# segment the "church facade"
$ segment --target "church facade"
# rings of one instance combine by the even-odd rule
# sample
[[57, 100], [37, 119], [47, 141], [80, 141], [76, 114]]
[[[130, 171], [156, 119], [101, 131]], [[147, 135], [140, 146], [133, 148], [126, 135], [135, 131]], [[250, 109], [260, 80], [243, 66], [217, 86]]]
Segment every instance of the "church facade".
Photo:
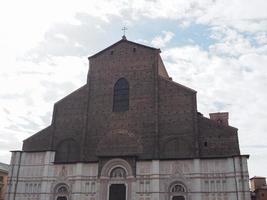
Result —
[[197, 111], [196, 91], [175, 82], [170, 78], [165, 68], [158, 49], [132, 42], [123, 37], [123, 39], [94, 55], [89, 58], [89, 69], [87, 83], [77, 90], [55, 103], [53, 113], [51, 125], [23, 141], [22, 151], [13, 151], [9, 175], [9, 185], [5, 200], [216, 200], [248, 200], [250, 196], [248, 183], [249, 179], [247, 164], [248, 155], [240, 155], [237, 129], [228, 125], [228, 113], [212, 113], [208, 119]]

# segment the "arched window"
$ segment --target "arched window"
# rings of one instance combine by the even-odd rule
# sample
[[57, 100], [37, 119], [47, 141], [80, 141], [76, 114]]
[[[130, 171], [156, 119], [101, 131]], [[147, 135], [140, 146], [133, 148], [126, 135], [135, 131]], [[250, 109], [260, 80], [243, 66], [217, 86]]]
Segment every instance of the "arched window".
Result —
[[78, 161], [79, 155], [79, 148], [77, 144], [74, 140], [70, 139], [66, 139], [68, 140], [63, 140], [56, 148], [55, 162], [71, 162]]
[[129, 86], [128, 82], [125, 78], [121, 78], [116, 82], [114, 86], [113, 107], [113, 112], [121, 112], [128, 111], [129, 109]]
[[117, 167], [113, 169], [112, 170], [110, 174], [110, 177], [113, 178], [126, 178], [126, 172], [123, 168], [119, 167]]

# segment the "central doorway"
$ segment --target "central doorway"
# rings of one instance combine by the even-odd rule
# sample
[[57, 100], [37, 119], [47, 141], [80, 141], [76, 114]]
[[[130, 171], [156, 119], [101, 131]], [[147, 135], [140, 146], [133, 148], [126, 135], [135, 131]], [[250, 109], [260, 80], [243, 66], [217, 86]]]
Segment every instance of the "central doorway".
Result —
[[126, 186], [123, 184], [113, 184], [110, 186], [109, 193], [109, 200], [126, 200]]
[[63, 197], [57, 197], [57, 200], [67, 200], [67, 197], [61, 196]]
[[173, 195], [172, 200], [185, 200], [184, 196], [174, 196]]

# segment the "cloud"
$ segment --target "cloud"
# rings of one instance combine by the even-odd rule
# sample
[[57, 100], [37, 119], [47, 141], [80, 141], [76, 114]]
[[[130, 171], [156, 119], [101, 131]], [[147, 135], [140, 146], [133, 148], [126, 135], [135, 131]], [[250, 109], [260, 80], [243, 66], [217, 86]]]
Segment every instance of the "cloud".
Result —
[[132, 20], [140, 20], [141, 18], [162, 19], [177, 20], [182, 27], [187, 27], [193, 23], [201, 24], [211, 26], [227, 26], [243, 32], [250, 32], [267, 31], [267, 14], [265, 10], [267, 3], [265, 0], [257, 0], [253, 1], [245, 0], [228, 0], [224, 1], [208, 0], [202, 0], [201, 2], [197, 0], [189, 0], [185, 1], [167, 0], [145, 1], [131, 1], [122, 8], [119, 6], [121, 14], [126, 10], [127, 10]]
[[[167, 69], [174, 80], [190, 87], [198, 91], [198, 110], [208, 116], [208, 113], [227, 111], [230, 113], [230, 125], [239, 128], [239, 140], [241, 147], [241, 152], [247, 154], [251, 154], [250, 172], [252, 175], [261, 173], [267, 175], [259, 165], [263, 164], [266, 153], [266, 146], [265, 142], [267, 138], [266, 134], [267, 128], [266, 122], [267, 114], [265, 111], [267, 107], [266, 101], [267, 95], [264, 91], [267, 84], [267, 70], [266, 66], [267, 60], [267, 52], [266, 45], [262, 45], [254, 44], [253, 41], [257, 35], [251, 35], [247, 36], [236, 31], [235, 29], [214, 27], [211, 36], [214, 40], [214, 43], [210, 45], [208, 49], [203, 49], [197, 44], [191, 44], [168, 48], [162, 53]], [[259, 149], [256, 153], [255, 149], [255, 145]], [[254, 163], [257, 162], [258, 166]]]
[[186, 0], [182, 1], [172, 0], [118, 0], [114, 1], [104, 0], [78, 0], [74, 3], [61, 0], [57, 1], [48, 0], [43, 2], [32, 0], [24, 2], [10, 0], [3, 3], [0, 9], [0, 22], [1, 26], [0, 43], [1, 64], [0, 79], [1, 88], [0, 95], [0, 160], [9, 162], [9, 149], [21, 149], [22, 140], [48, 125], [51, 121], [52, 105], [58, 100], [85, 83], [88, 66], [87, 56], [97, 52], [117, 41], [121, 36], [121, 28], [124, 24], [128, 27], [127, 38], [149, 45], [164, 48], [162, 55], [170, 75], [177, 81], [198, 91], [198, 110], [206, 115], [210, 112], [223, 111], [230, 111], [230, 124], [239, 128], [239, 137], [242, 153], [251, 153], [250, 166], [251, 174], [266, 175], [262, 167], [267, 157], [264, 145], [267, 130], [266, 123], [266, 98], [265, 89], [267, 77], [266, 65], [267, 61], [267, 0], [228, 0], [224, 1], [208, 0]]
[[211, 51], [216, 54], [222, 55], [233, 56], [239, 56], [243, 54], [247, 54], [255, 51], [250, 41], [247, 37], [240, 33], [239, 33], [235, 30], [225, 27], [213, 27], [212, 29], [213, 33], [210, 37], [216, 40], [215, 44], [210, 46], [210, 51]]
[[265, 32], [260, 32], [255, 35], [255, 39], [258, 45], [267, 45], [267, 33]]
[[0, 72], [1, 79], [0, 80], [1, 87], [0, 98], [0, 137], [1, 139], [0, 158], [2, 162], [9, 162], [10, 155], [9, 150], [17, 150], [21, 149], [22, 141], [31, 135], [47, 126], [51, 121], [53, 106], [54, 103], [74, 90], [83, 85], [86, 81], [86, 75], [88, 68], [87, 58], [73, 57], [65, 56], [59, 57], [53, 56], [49, 60], [41, 61], [37, 64], [34, 62], [21, 60], [21, 59], [14, 61], [15, 65], [7, 65], [8, 67], [2, 68]]
[[165, 47], [167, 43], [171, 41], [171, 40], [174, 36], [174, 33], [173, 33], [169, 31], [162, 31], [163, 36], [156, 36], [156, 37], [152, 39], [151, 44], [156, 47], [159, 48]]

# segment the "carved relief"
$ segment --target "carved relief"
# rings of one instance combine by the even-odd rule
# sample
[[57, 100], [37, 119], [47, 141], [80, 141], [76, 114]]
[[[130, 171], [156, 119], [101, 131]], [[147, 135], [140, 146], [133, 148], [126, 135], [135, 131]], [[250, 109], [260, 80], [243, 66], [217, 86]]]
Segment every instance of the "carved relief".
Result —
[[126, 178], [126, 172], [123, 168], [119, 167], [117, 167], [113, 169], [112, 170], [110, 174], [110, 177], [113, 178]]
[[59, 173], [59, 177], [61, 178], [65, 178], [67, 175], [67, 170], [65, 166], [62, 166], [61, 171]]
[[172, 164], [172, 169], [171, 173], [174, 174], [185, 174], [189, 172], [190, 171], [190, 167], [188, 163], [184, 162], [179, 162], [181, 161], [177, 162], [176, 162]]
[[183, 173], [183, 165], [182, 165], [179, 163], [174, 163], [172, 166], [172, 174], [178, 174], [179, 175]]

